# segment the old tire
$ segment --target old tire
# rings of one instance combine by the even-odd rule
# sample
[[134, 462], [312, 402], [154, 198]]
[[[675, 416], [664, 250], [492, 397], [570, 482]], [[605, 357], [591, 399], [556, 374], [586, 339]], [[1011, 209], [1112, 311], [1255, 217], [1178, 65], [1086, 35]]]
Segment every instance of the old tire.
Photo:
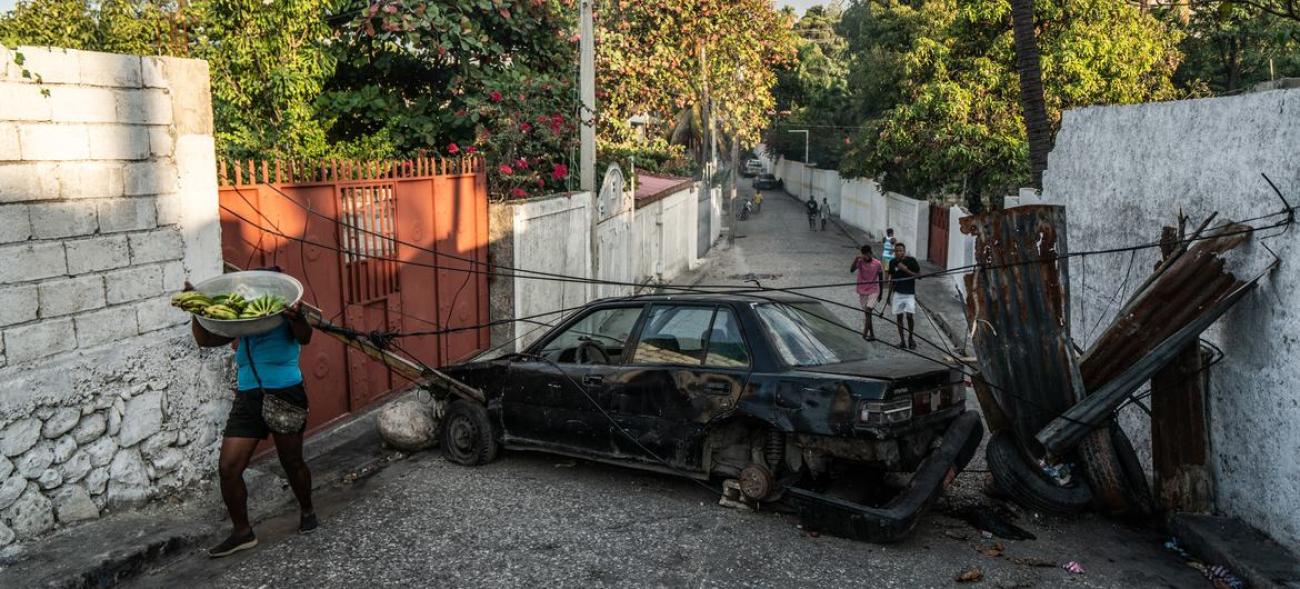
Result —
[[1082, 480], [1073, 485], [1062, 487], [1050, 479], [1037, 465], [1030, 461], [1008, 431], [994, 433], [989, 442], [986, 451], [987, 462], [997, 488], [1017, 503], [1034, 511], [1065, 515], [1077, 513], [1089, 507], [1092, 502], [1092, 492]]
[[456, 400], [449, 406], [440, 430], [440, 443], [443, 456], [451, 462], [466, 466], [474, 466], [484, 464], [495, 459], [499, 447], [495, 433], [485, 408], [478, 404], [463, 400]]
[[1154, 504], [1145, 472], [1130, 441], [1120, 426], [1112, 421], [1104, 427], [1093, 430], [1081, 441], [1078, 451], [1079, 459], [1094, 496], [1094, 502], [1099, 511], [1115, 516], [1146, 517], [1154, 511]]

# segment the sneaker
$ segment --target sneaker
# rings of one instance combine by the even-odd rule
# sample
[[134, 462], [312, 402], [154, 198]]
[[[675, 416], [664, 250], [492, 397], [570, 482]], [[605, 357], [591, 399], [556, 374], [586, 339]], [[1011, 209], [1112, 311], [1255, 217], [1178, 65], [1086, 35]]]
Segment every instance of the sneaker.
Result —
[[917, 348], [915, 340], [913, 339], [914, 340], [909, 340], [908, 348], [914, 350]]
[[319, 524], [316, 514], [312, 513], [313, 514], [302, 515], [300, 519], [300, 525], [298, 531], [299, 534], [309, 534], [313, 532], [318, 528]]
[[237, 537], [232, 535], [219, 544], [209, 549], [208, 553], [211, 558], [221, 558], [257, 546], [258, 542], [253, 533], [249, 532], [246, 536]]

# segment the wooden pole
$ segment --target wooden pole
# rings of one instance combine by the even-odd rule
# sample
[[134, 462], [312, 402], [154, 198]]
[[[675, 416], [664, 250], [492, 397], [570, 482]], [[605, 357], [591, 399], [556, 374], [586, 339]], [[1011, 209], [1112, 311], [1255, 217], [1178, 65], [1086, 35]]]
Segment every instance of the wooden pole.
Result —
[[[1161, 509], [1172, 512], [1210, 513], [1213, 501], [1213, 481], [1209, 464], [1208, 415], [1206, 401], [1209, 379], [1205, 368], [1206, 358], [1198, 343], [1192, 343], [1178, 353], [1172, 362], [1154, 375], [1151, 380], [1151, 425], [1153, 465], [1157, 500]], [[1177, 254], [1176, 244], [1184, 238], [1184, 224], [1181, 218], [1179, 228], [1165, 227], [1162, 234], [1162, 251], [1166, 259]]]

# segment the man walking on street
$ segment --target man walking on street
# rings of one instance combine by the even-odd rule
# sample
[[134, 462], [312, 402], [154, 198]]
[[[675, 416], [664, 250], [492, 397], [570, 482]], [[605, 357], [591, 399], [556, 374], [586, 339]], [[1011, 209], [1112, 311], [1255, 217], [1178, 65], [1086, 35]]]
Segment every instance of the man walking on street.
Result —
[[816, 230], [816, 224], [819, 208], [817, 203], [813, 197], [809, 197], [806, 203], [807, 216], [810, 230]]
[[824, 198], [819, 209], [820, 223], [820, 227], [822, 231], [826, 230], [829, 214], [830, 207], [827, 198]]
[[[887, 304], [892, 303], [892, 309], [895, 316], [900, 340], [898, 348], [917, 349], [914, 337], [914, 316], [916, 307], [915, 294], [916, 276], [920, 274], [919, 262], [915, 258], [908, 256], [905, 244], [898, 242], [893, 247], [894, 258], [888, 265], [890, 292], [887, 298]], [[906, 321], [906, 334], [904, 328], [904, 321]]]
[[859, 298], [861, 307], [865, 314], [863, 334], [864, 340], [875, 341], [872, 316], [880, 299], [881, 285], [883, 281], [883, 270], [880, 262], [874, 259], [872, 249], [868, 244], [860, 247], [860, 254], [854, 260], [851, 266], [851, 272], [857, 272], [857, 283], [856, 288]]

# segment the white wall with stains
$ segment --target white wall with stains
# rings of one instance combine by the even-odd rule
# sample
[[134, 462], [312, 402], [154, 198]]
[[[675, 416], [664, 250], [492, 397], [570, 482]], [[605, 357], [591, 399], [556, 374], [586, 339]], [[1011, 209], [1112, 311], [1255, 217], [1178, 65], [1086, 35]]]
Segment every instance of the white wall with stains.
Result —
[[[1260, 175], [1267, 174], [1293, 204], [1300, 203], [1300, 90], [1279, 90], [1230, 97], [1125, 106], [1083, 108], [1065, 113], [1044, 181], [1044, 198], [1067, 205], [1070, 247], [1076, 252], [1157, 241], [1162, 226], [1174, 224], [1179, 211], [1189, 216], [1192, 227], [1216, 210], [1222, 219], [1241, 221], [1278, 211], [1284, 206]], [[1224, 514], [1239, 517], [1293, 548], [1300, 548], [1300, 397], [1300, 265], [1300, 229], [1282, 233], [1275, 229], [1266, 243], [1283, 259], [1281, 267], [1206, 334], [1227, 353], [1223, 362], [1211, 368], [1210, 417], [1212, 464], [1217, 486], [1217, 506]], [[1149, 249], [1136, 252], [1085, 257], [1071, 262], [1073, 335], [1084, 347], [1097, 337], [1124, 299], [1151, 271], [1159, 251]], [[1150, 458], [1149, 419], [1140, 411], [1130, 410], [1123, 417], [1123, 423], [1146, 460]], [[1246, 269], [1270, 256], [1257, 238], [1246, 247], [1240, 268]], [[1276, 216], [1253, 222], [1258, 226], [1282, 219]]]

